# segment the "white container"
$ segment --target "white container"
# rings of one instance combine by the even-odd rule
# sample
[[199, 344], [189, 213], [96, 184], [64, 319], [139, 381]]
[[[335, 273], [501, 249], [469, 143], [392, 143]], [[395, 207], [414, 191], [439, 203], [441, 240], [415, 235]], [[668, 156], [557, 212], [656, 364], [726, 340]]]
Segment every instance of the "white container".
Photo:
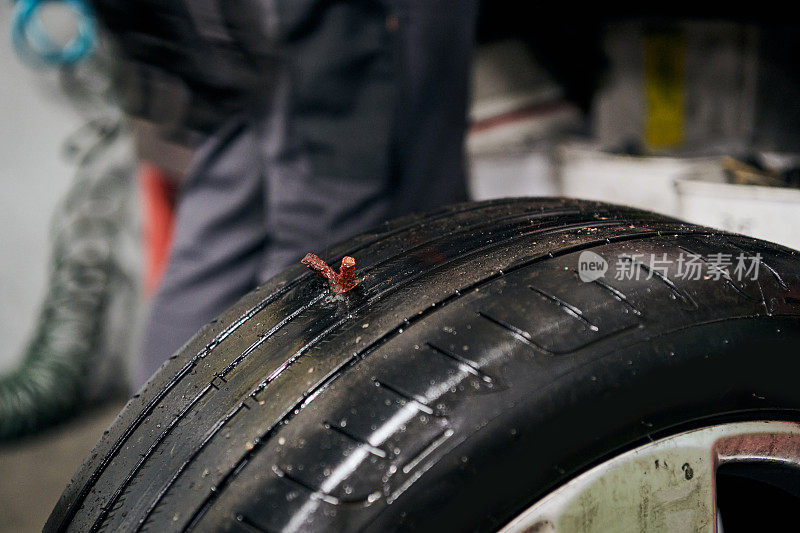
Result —
[[679, 216], [678, 197], [674, 183], [676, 179], [691, 174], [706, 174], [720, 168], [718, 158], [683, 158], [621, 155], [604, 152], [591, 145], [569, 144], [559, 149], [560, 169], [559, 173], [560, 195], [570, 197], [595, 200], [641, 208], [672, 216]]
[[523, 196], [557, 196], [559, 192], [556, 179], [555, 160], [552, 149], [548, 147], [516, 153], [506, 153], [470, 155], [470, 187], [471, 197], [476, 200]]
[[800, 249], [800, 189], [745, 185], [737, 185], [724, 182], [719, 171], [715, 174], [689, 177], [675, 181], [679, 199], [679, 217], [688, 221], [767, 240], [795, 249]]

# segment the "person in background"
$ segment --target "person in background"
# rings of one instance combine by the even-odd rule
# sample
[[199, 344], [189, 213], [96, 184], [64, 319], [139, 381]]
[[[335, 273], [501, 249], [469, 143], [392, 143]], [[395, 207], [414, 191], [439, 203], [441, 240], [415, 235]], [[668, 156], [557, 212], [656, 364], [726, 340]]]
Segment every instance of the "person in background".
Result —
[[177, 189], [173, 236], [168, 264], [152, 301], [139, 377], [142, 382], [201, 327], [247, 292], [310, 252], [317, 252], [390, 218], [467, 199], [464, 150], [470, 66], [478, 5], [470, 0], [94, 0], [98, 16], [116, 38], [130, 77], [126, 106], [133, 115], [158, 123], [174, 135], [187, 130], [201, 133], [193, 161]]

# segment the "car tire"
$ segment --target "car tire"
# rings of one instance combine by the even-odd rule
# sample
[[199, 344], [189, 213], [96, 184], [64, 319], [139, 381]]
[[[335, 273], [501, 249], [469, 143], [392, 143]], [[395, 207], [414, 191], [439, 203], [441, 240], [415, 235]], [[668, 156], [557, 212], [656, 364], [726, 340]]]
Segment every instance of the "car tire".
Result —
[[[489, 531], [501, 528], [531, 504], [602, 461], [662, 436], [731, 420], [800, 419], [800, 263], [797, 252], [753, 238], [719, 232], [636, 209], [568, 199], [511, 199], [460, 205], [392, 222], [320, 255], [335, 265], [345, 254], [355, 258], [359, 286], [343, 294], [332, 294], [326, 282], [297, 264], [248, 295], [197, 334], [133, 397], [64, 492], [44, 531], [370, 531], [403, 530]], [[679, 274], [688, 256], [703, 273], [698, 278]], [[733, 276], [737, 260], [749, 262], [747, 276]], [[584, 272], [588, 260], [599, 268]]]

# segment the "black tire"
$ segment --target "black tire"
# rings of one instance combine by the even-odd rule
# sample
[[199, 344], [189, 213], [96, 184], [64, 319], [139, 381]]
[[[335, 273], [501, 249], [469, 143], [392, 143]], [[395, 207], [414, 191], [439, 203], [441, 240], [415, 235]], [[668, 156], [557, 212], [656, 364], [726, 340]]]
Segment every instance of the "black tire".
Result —
[[[354, 255], [361, 284], [346, 295], [332, 296], [325, 283], [298, 264], [250, 294], [204, 329], [169, 361], [129, 403], [98, 444], [58, 502], [45, 531], [167, 531], [392, 530], [396, 529], [493, 530], [561, 483], [604, 458], [661, 435], [722, 420], [800, 419], [800, 264], [796, 252], [752, 238], [724, 234], [639, 210], [566, 199], [518, 199], [462, 205], [391, 223], [323, 255], [335, 264], [344, 255]], [[667, 260], [692, 251], [707, 260], [715, 253], [760, 257], [757, 280], [678, 279], [674, 263], [663, 276], [637, 264], [646, 274], [639, 279], [584, 282], [577, 277], [578, 255], [588, 249], [610, 260], [625, 254], [666, 254]]]

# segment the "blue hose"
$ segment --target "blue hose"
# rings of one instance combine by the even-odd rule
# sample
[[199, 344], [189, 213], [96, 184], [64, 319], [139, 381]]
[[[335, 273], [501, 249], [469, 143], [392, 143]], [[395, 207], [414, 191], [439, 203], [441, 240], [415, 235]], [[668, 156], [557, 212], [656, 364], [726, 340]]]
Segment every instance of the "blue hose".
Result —
[[[94, 15], [85, 0], [16, 0], [12, 18], [12, 41], [17, 54], [27, 63], [33, 66], [60, 66], [73, 64], [87, 57], [94, 47], [96, 39], [96, 31]], [[64, 3], [74, 11], [79, 20], [77, 33], [64, 47], [54, 43], [42, 26], [39, 16], [39, 10], [45, 3], [58, 1]]]

